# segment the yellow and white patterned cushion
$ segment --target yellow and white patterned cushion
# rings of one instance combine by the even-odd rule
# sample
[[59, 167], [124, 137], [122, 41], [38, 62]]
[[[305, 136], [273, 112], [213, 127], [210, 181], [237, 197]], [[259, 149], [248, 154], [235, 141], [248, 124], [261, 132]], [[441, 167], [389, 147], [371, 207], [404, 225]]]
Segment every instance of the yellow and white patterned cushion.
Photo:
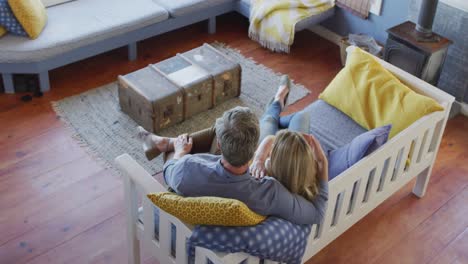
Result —
[[5, 28], [1, 26], [0, 27], [0, 37], [4, 36], [7, 32]]
[[237, 200], [217, 197], [183, 197], [174, 193], [168, 192], [160, 192], [162, 193], [149, 194], [148, 197], [157, 207], [174, 216], [186, 223], [194, 225], [209, 225], [232, 226], [249, 226], [258, 224], [267, 218], [252, 211], [243, 203]]
[[36, 39], [40, 34], [44, 28], [47, 22], [47, 15], [46, 10], [43, 4], [40, 0], [7, 0], [15, 16], [26, 32], [31, 39]]

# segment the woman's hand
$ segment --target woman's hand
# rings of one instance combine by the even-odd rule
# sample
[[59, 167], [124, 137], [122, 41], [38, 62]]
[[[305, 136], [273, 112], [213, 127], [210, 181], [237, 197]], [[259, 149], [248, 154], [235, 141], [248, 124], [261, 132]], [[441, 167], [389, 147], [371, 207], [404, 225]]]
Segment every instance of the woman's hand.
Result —
[[254, 156], [254, 158], [250, 168], [251, 175], [256, 178], [259, 179], [263, 178], [266, 174], [266, 169], [265, 162], [269, 159], [275, 138], [274, 136], [268, 136], [261, 142]]
[[190, 153], [191, 149], [192, 149], [193, 141], [191, 137], [188, 137], [188, 134], [184, 134], [179, 136], [178, 136], [174, 143], [174, 159], [178, 159], [189, 153]]
[[266, 171], [265, 160], [254, 158], [254, 159], [250, 167], [250, 171], [251, 175], [257, 179], [261, 179], [262, 178], [266, 175]]

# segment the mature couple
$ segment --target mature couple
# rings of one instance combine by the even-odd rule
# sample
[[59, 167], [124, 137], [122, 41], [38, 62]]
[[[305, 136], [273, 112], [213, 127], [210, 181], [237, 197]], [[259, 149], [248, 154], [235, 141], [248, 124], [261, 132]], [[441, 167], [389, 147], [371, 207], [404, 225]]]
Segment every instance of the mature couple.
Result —
[[175, 138], [161, 137], [150, 133], [139, 126], [139, 136], [143, 143], [143, 148], [149, 160], [164, 152], [165, 156], [164, 178], [168, 186], [180, 195], [192, 197], [201, 196], [215, 196], [236, 199], [242, 201], [252, 210], [262, 215], [277, 216], [297, 224], [315, 224], [321, 222], [325, 214], [328, 197], [328, 163], [318, 141], [312, 136], [307, 134], [309, 129], [309, 118], [305, 111], [284, 117], [279, 116], [285, 105], [289, 93], [290, 85], [288, 76], [283, 76], [276, 95], [269, 104], [259, 126], [258, 118], [246, 107], [236, 107], [224, 113], [222, 117], [217, 119], [214, 127], [189, 135], [185, 134]]

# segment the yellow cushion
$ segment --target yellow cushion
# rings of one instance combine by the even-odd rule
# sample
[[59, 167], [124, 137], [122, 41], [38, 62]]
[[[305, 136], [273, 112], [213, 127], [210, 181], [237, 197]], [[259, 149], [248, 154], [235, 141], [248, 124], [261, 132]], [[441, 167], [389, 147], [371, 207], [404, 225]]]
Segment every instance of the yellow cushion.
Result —
[[245, 226], [256, 225], [263, 221], [266, 217], [258, 214], [252, 211], [243, 203], [237, 200], [217, 197], [183, 197], [171, 192], [160, 192], [162, 193], [149, 194], [148, 197], [157, 207], [185, 222], [194, 225], [210, 225], [233, 226]]
[[346, 114], [363, 127], [370, 130], [388, 124], [392, 124], [392, 128], [389, 137], [392, 137], [409, 126], [415, 121], [424, 116], [435, 111], [440, 111], [444, 108], [431, 98], [418, 94], [403, 84], [392, 74], [388, 71], [369, 54], [360, 49], [356, 48], [349, 57], [345, 67], [338, 74], [325, 90], [318, 97]]
[[0, 27], [0, 37], [4, 36], [7, 32], [5, 28], [1, 26]]
[[31, 39], [36, 39], [42, 31], [45, 26], [47, 22], [47, 15], [46, 10], [43, 4], [40, 0], [7, 0], [15, 16], [26, 32]]

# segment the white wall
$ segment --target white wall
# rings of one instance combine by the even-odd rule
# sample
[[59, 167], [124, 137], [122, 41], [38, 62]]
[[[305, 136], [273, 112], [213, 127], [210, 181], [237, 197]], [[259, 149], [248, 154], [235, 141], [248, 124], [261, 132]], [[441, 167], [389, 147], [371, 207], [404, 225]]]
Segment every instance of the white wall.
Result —
[[382, 2], [384, 0], [373, 0], [370, 8], [370, 12], [376, 15], [380, 15], [381, 14]]
[[468, 1], [466, 0], [439, 0], [442, 2], [446, 4], [462, 10], [466, 12], [468, 12]]

